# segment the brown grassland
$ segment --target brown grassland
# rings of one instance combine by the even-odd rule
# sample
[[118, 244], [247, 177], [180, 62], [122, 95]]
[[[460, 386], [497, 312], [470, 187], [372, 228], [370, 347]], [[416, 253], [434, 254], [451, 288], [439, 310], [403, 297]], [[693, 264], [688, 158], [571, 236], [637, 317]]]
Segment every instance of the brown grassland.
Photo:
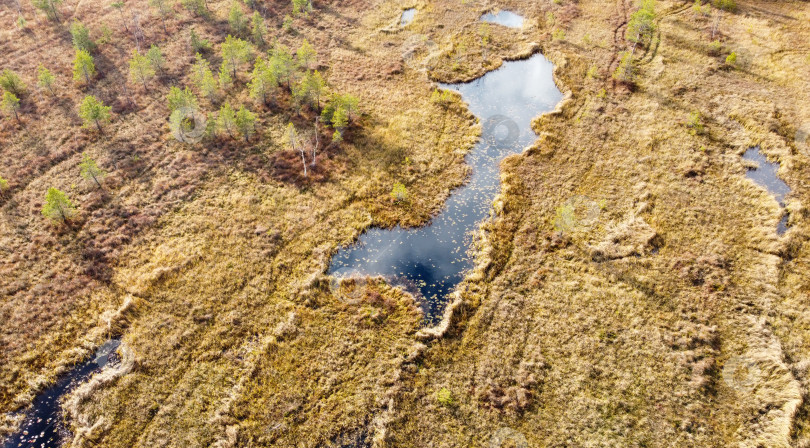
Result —
[[[51, 22], [25, 2], [26, 29], [17, 29], [14, 5], [0, 8], [0, 67], [15, 70], [28, 83], [18, 121], [4, 116], [0, 124], [0, 174], [10, 182], [0, 202], [0, 436], [12, 432], [35, 394], [110, 337], [121, 335], [129, 368], [76, 392], [65, 404], [74, 447], [275, 446], [490, 447], [506, 434], [522, 434], [530, 447], [810, 447], [810, 249], [808, 245], [810, 146], [798, 136], [810, 129], [810, 2], [739, 0], [735, 12], [695, 11], [691, 2], [658, 0], [654, 40], [636, 49], [640, 69], [634, 86], [612, 80], [634, 4], [628, 0], [314, 1], [314, 11], [285, 31], [281, 23], [292, 7], [287, 1], [260, 2], [272, 38], [296, 49], [305, 38], [312, 42], [331, 91], [359, 96], [361, 114], [340, 143], [325, 148], [307, 179], [282, 136], [289, 120], [311, 134], [314, 111], [293, 112], [286, 93], [271, 108], [252, 103], [243, 87], [249, 78], [244, 67], [226, 97], [233, 104], [247, 104], [259, 116], [258, 135], [248, 143], [216, 137], [191, 146], [176, 142], [169, 132], [165, 97], [171, 85], [190, 85], [189, 26], [214, 44], [211, 67], [219, 67], [219, 46], [227, 34], [229, 1], [208, 0], [212, 18], [198, 18], [177, 4], [167, 22], [168, 34], [146, 0], [126, 1], [127, 18], [138, 13], [146, 44], [160, 44], [169, 70], [145, 88], [127, 81], [127, 61], [136, 44], [117, 11], [101, 1], [68, 0], [59, 7], [62, 24]], [[469, 173], [462, 160], [479, 135], [478, 123], [457, 98], [446, 108], [429, 101], [434, 82], [469, 81], [507, 61], [538, 51], [554, 62], [557, 85], [567, 96], [555, 112], [535, 119], [536, 144], [502, 163], [502, 190], [476, 240], [477, 266], [459, 287], [440, 326], [425, 330], [414, 297], [375, 278], [337, 281], [325, 275], [331, 255], [369, 226], [420, 225], [428, 220]], [[785, 202], [791, 225], [782, 237], [775, 233], [782, 211], [772, 195], [746, 178], [742, 152], [755, 145], [780, 166], [779, 174], [792, 189]], [[69, 22], [80, 19], [97, 39], [112, 30], [95, 54], [98, 75], [88, 87], [73, 84]], [[39, 214], [46, 190], [53, 185], [66, 192], [78, 206], [78, 215], [66, 225], [53, 225]], [[592, 220], [560, 234], [553, 225], [560, 206], [580, 195], [600, 205]], [[76, 105], [90, 93], [113, 107], [113, 120], [100, 132], [82, 128]], [[486, 58], [482, 52], [480, 14], [498, 8], [513, 10], [527, 19], [520, 31], [490, 24]], [[82, 152], [93, 156], [108, 173], [100, 190], [78, 176]], [[36, 89], [36, 69], [41, 62], [57, 75], [56, 96]], [[409, 201], [395, 204], [388, 195], [395, 181], [407, 185]], [[400, 12], [410, 6], [419, 11], [410, 26], [398, 26]], [[687, 126], [692, 113], [701, 113], [703, 130]], [[217, 106], [201, 100], [202, 109], [210, 116]], [[736, 64], [724, 63], [731, 51], [738, 56]], [[516, 436], [500, 446], [521, 446]]]

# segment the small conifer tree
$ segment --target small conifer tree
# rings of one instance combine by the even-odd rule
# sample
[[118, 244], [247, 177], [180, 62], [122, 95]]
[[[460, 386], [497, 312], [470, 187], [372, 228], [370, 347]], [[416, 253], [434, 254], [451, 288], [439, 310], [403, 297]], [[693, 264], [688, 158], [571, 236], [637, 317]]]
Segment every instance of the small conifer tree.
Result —
[[25, 93], [26, 89], [26, 85], [19, 76], [13, 71], [8, 69], [4, 69], [0, 75], [0, 85], [4, 90], [9, 91], [17, 96], [21, 96]]
[[251, 18], [252, 24], [251, 34], [254, 44], [259, 47], [263, 47], [265, 44], [265, 37], [267, 33], [266, 26], [264, 20], [258, 11], [254, 11], [254, 12]]
[[95, 125], [100, 132], [102, 131], [101, 123], [108, 122], [110, 121], [110, 116], [111, 106], [105, 106], [102, 101], [91, 95], [86, 95], [79, 109], [79, 114], [84, 122], [84, 127], [88, 127], [91, 125]]
[[95, 51], [96, 47], [95, 42], [90, 37], [88, 28], [82, 23], [78, 21], [74, 21], [71, 25], [70, 29], [73, 45], [76, 49], [91, 52]]
[[66, 222], [76, 214], [75, 206], [70, 200], [65, 193], [55, 188], [52, 187], [47, 190], [45, 201], [41, 210], [42, 215], [56, 222]]
[[159, 47], [153, 44], [147, 52], [146, 57], [154, 71], [163, 75], [165, 67], [165, 61], [162, 52]]
[[147, 82], [156, 75], [152, 65], [146, 56], [139, 54], [137, 50], [133, 49], [133, 55], [129, 62], [130, 70], [130, 78], [134, 81], [142, 84], [145, 90], [147, 90]]
[[255, 126], [256, 116], [242, 105], [236, 114], [235, 121], [236, 128], [246, 141], [249, 141], [250, 137], [255, 133]]
[[83, 154], [83, 159], [79, 166], [80, 168], [80, 175], [85, 179], [94, 182], [99, 188], [103, 188], [100, 182], [106, 174], [101, 168], [99, 168], [96, 162], [86, 154]]
[[73, 73], [73, 77], [75, 81], [79, 82], [83, 81], [89, 84], [96, 71], [93, 58], [86, 50], [77, 49], [74, 61]]
[[40, 64], [38, 68], [38, 84], [41, 88], [45, 88], [49, 90], [51, 94], [55, 96], [55, 92], [54, 87], [55, 78], [53, 74], [47, 68]]
[[10, 115], [13, 115], [16, 120], [19, 121], [18, 111], [20, 107], [20, 101], [18, 97], [9, 91], [5, 91], [3, 94], [2, 101], [0, 102], [0, 106], [4, 111]]
[[222, 132], [226, 132], [229, 136], [234, 137], [234, 130], [236, 130], [236, 116], [234, 111], [230, 104], [227, 101], [222, 104], [217, 119], [217, 126]]

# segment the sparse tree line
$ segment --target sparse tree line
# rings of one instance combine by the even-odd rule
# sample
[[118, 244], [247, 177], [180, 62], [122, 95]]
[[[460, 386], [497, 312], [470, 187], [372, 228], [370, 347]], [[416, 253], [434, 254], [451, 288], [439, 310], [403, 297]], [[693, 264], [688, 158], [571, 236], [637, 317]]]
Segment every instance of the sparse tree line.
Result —
[[[302, 116], [305, 109], [312, 113], [315, 140], [307, 147], [293, 124], [289, 123], [285, 138], [289, 149], [301, 153], [304, 175], [308, 173], [307, 165], [314, 166], [320, 143], [321, 125], [332, 127], [332, 143], [342, 142], [345, 130], [356, 116], [359, 100], [354, 96], [328, 92], [326, 81], [317, 69], [317, 53], [310, 43], [304, 40], [299, 48], [294, 52], [283, 44], [275, 43], [266, 53], [256, 48], [261, 44], [255, 45], [229, 34], [220, 48], [221, 65], [215, 74], [208, 61], [201, 52], [196, 52], [190, 75], [195, 92], [188, 88], [172, 87], [167, 98], [170, 115], [170, 125], [175, 129], [198, 124], [185, 121], [192, 115], [201, 112], [197, 93], [213, 107], [217, 107], [216, 118], [206, 130], [206, 135], [219, 135], [236, 139], [240, 137], [248, 142], [255, 133], [256, 115], [245, 105], [240, 105], [238, 109], [225, 99], [234, 89], [240, 78], [246, 74], [248, 94], [258, 108], [277, 106], [281, 95], [286, 94], [296, 115]], [[131, 73], [134, 79], [143, 79], [142, 73], [150, 74], [148, 61], [137, 62], [135, 55], [131, 61]], [[192, 29], [191, 36], [191, 49], [197, 49], [199, 39]], [[252, 71], [247, 69], [252, 62]]]
[[[4, 91], [1, 104], [3, 110], [9, 113], [19, 122], [20, 97], [26, 93], [27, 86], [15, 72], [5, 69], [0, 75], [0, 86]], [[65, 193], [52, 187], [47, 190], [44, 204], [41, 211], [43, 215], [57, 222], [64, 222], [75, 215], [75, 207]], [[110, 108], [92, 95], [87, 95], [79, 106], [79, 115], [84, 121], [85, 126], [95, 126], [101, 131], [101, 124], [110, 120]], [[106, 174], [92, 158], [83, 153], [83, 159], [79, 166], [81, 176], [89, 181], [94, 182], [97, 187], [101, 188], [101, 181]], [[54, 75], [41, 64], [38, 69], [38, 85], [55, 96], [54, 85]], [[4, 196], [9, 189], [9, 181], [0, 175], [0, 196]]]
[[[72, 72], [74, 81], [81, 85], [89, 85], [95, 77], [96, 73], [95, 61], [91, 53], [97, 50], [97, 43], [90, 38], [89, 30], [81, 22], [75, 21], [69, 26], [75, 53]], [[9, 69], [4, 69], [0, 75], [0, 86], [4, 91], [0, 105], [5, 112], [19, 122], [21, 117], [19, 113], [21, 100], [27, 90], [27, 86], [18, 74]], [[109, 121], [111, 108], [104, 105], [102, 101], [91, 95], [86, 95], [79, 106], [79, 115], [84, 121], [84, 127], [94, 126], [101, 132], [101, 124]], [[52, 96], [56, 96], [58, 88], [54, 74], [41, 63], [37, 70], [37, 85], [43, 91], [48, 93]], [[58, 18], [56, 7], [60, 1], [45, 0], [39, 5], [47, 5], [47, 11], [52, 11], [49, 17]], [[161, 61], [159, 50], [157, 51]]]
[[[252, 15], [250, 28], [237, 2], [230, 10], [228, 19], [233, 31], [246, 31], [249, 27], [251, 32], [262, 34], [257, 18], [261, 19], [261, 15], [256, 12]], [[138, 46], [142, 31], [139, 26], [139, 17], [137, 13], [133, 15], [129, 22], [125, 14], [125, 4], [123, 0], [114, 0], [109, 6], [119, 11], [125, 31], [132, 32]], [[291, 9], [292, 15], [286, 15], [283, 22], [283, 27], [286, 31], [291, 29], [293, 17], [307, 16], [314, 10], [312, 0], [291, 0]], [[160, 18], [164, 32], [169, 33], [166, 21], [173, 14], [176, 0], [149, 0], [148, 4]], [[50, 20], [61, 23], [61, 17], [58, 9], [64, 0], [32, 0], [32, 5]], [[211, 12], [207, 0], [180, 0], [181, 6], [193, 14], [206, 19], [211, 18]], [[27, 24], [20, 0], [14, 0], [18, 16], [17, 24], [21, 28], [25, 28]], [[247, 6], [254, 9], [259, 8], [266, 12], [263, 4], [254, 0], [243, 0]]]
[[[296, 115], [302, 116], [305, 109], [313, 115], [314, 141], [307, 146], [292, 121], [288, 125], [284, 140], [291, 150], [300, 152], [306, 177], [308, 164], [314, 167], [320, 143], [319, 137], [323, 127], [330, 126], [333, 145], [342, 141], [346, 129], [357, 114], [359, 100], [354, 96], [328, 91], [326, 82], [317, 68], [317, 52], [306, 39], [295, 52], [276, 42], [267, 52], [267, 26], [257, 10], [248, 18], [238, 3], [233, 3], [227, 18], [233, 35], [228, 35], [220, 47], [221, 64], [215, 76], [204, 55], [211, 51], [211, 43], [190, 29], [190, 46], [195, 55], [190, 78], [197, 92], [213, 106], [217, 106], [216, 119], [209, 121], [206, 136], [217, 135], [250, 140], [256, 132], [256, 116], [245, 104], [235, 108], [225, 98], [234, 88], [247, 65], [252, 64], [252, 72], [245, 71], [249, 96], [260, 107], [277, 106], [281, 95], [286, 94]], [[161, 48], [154, 44], [145, 52], [141, 52], [143, 37], [136, 13], [131, 22], [126, 19], [123, 1], [118, 0], [109, 5], [120, 12], [124, 30], [132, 33], [136, 44], [129, 61], [129, 79], [148, 92], [152, 80], [166, 72], [166, 63]], [[102, 40], [93, 41], [88, 28], [82, 22], [74, 21], [69, 28], [75, 52], [72, 70], [73, 79], [78, 86], [92, 85], [97, 73], [94, 56]], [[170, 128], [177, 129], [189, 126], [189, 111], [201, 112], [196, 93], [186, 87], [171, 86], [167, 98]], [[0, 73], [0, 85], [3, 91], [0, 107], [11, 118], [22, 124], [20, 107], [28, 88], [20, 76], [8, 68]], [[111, 107], [95, 96], [86, 94], [77, 108], [84, 127], [103, 132], [103, 125], [111, 121]], [[76, 215], [76, 206], [64, 192], [52, 187], [46, 193], [42, 214], [56, 222], [66, 222]], [[84, 153], [79, 174], [100, 189], [106, 173]], [[56, 77], [46, 66], [40, 64], [37, 71], [37, 84], [41, 91], [56, 97], [59, 89]], [[59, 8], [62, 0], [33, 0], [33, 4], [51, 20], [61, 23]], [[150, 0], [149, 5], [157, 11], [161, 19], [163, 30], [167, 32], [166, 18], [173, 14], [173, 0]], [[206, 0], [181, 0], [184, 7], [208, 18], [208, 6]], [[305, 16], [314, 10], [310, 0], [292, 0], [293, 16]], [[0, 197], [9, 190], [9, 181], [0, 176]], [[244, 0], [249, 7], [256, 7], [252, 0]], [[18, 13], [23, 21], [22, 10], [18, 5]]]
[[657, 26], [656, 23], [655, 0], [641, 0], [638, 9], [633, 12], [628, 22], [625, 35], [627, 40], [633, 44], [629, 51], [624, 51], [619, 54], [619, 64], [613, 74], [614, 79], [624, 82], [631, 83], [635, 81], [637, 70], [637, 61], [635, 58], [635, 52], [639, 44], [645, 45], [649, 45], [652, 41]]

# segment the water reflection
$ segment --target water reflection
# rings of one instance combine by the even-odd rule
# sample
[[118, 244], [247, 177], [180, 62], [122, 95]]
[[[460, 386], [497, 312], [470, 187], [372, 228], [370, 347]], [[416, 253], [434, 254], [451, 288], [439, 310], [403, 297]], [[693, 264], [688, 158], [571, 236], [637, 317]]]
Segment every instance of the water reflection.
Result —
[[35, 398], [19, 431], [3, 442], [3, 448], [31, 447], [44, 448], [55, 448], [61, 446], [69, 433], [62, 423], [60, 401], [63, 396], [71, 391], [78, 385], [88, 380], [90, 376], [109, 363], [121, 341], [114, 339], [107, 342], [96, 351], [94, 357], [76, 366], [67, 374]]
[[441, 88], [459, 91], [473, 113], [480, 118], [483, 126], [481, 140], [466, 157], [466, 162], [474, 169], [467, 184], [451, 195], [441, 213], [433, 219], [429, 226], [408, 230], [397, 228], [389, 230], [372, 228], [360, 237], [357, 244], [339, 251], [332, 261], [330, 273], [336, 276], [353, 275], [382, 275], [390, 278], [405, 277], [415, 284], [425, 299], [423, 307], [428, 322], [435, 323], [441, 316], [446, 296], [461, 280], [473, 263], [468, 252], [473, 232], [488, 214], [499, 186], [499, 162], [507, 155], [518, 153], [535, 140], [536, 136], [530, 126], [531, 120], [541, 113], [552, 110], [562, 97], [552, 79], [552, 64], [540, 54], [529, 59], [505, 63], [501, 68], [469, 83], [461, 84], [442, 84]]
[[503, 10], [496, 13], [488, 13], [481, 16], [480, 20], [485, 22], [497, 24], [512, 28], [520, 28], [523, 26], [524, 18], [516, 13], [507, 10]]
[[[790, 192], [789, 186], [781, 179], [776, 175], [781, 164], [768, 162], [767, 158], [761, 151], [759, 147], [753, 147], [746, 150], [743, 156], [744, 160], [752, 161], [757, 163], [758, 167], [747, 171], [746, 176], [767, 189], [775, 198], [780, 206], [784, 208], [784, 196]], [[788, 214], [785, 214], [780, 220], [777, 226], [777, 234], [782, 235], [787, 229]]]
[[411, 23], [415, 17], [416, 13], [416, 9], [414, 8], [405, 9], [402, 13], [400, 22], [400, 26], [405, 26]]

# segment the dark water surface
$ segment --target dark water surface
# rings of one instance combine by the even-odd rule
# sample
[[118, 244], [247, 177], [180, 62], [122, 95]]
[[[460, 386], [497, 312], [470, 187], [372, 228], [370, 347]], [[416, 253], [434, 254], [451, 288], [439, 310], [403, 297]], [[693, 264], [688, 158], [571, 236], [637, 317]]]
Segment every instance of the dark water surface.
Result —
[[3, 448], [29, 447], [46, 448], [55, 448], [61, 446], [68, 432], [63, 426], [60, 404], [60, 399], [66, 394], [70, 392], [78, 385], [88, 380], [91, 375], [97, 372], [107, 364], [120, 344], [119, 340], [113, 339], [98, 348], [94, 357], [76, 366], [34, 399], [32, 408], [27, 412], [26, 417], [19, 431], [3, 442]]
[[470, 83], [441, 85], [441, 88], [458, 91], [482, 124], [482, 137], [465, 159], [474, 171], [466, 184], [452, 193], [443, 209], [428, 226], [407, 230], [398, 227], [390, 230], [373, 228], [361, 235], [357, 244], [340, 250], [333, 259], [328, 273], [339, 277], [353, 275], [383, 275], [396, 284], [415, 285], [426, 301], [423, 307], [428, 322], [435, 323], [440, 319], [448, 295], [473, 265], [468, 251], [472, 240], [472, 233], [489, 214], [493, 200], [499, 189], [499, 162], [506, 156], [520, 152], [535, 141], [536, 136], [530, 127], [531, 119], [554, 108], [563, 97], [552, 80], [552, 64], [544, 57], [538, 54], [526, 60], [507, 62], [499, 69], [489, 73]]
[[520, 28], [523, 26], [524, 18], [516, 13], [507, 10], [503, 10], [496, 13], [488, 13], [481, 16], [480, 20], [485, 22], [498, 24], [504, 26], [512, 28]]
[[[789, 186], [781, 179], [776, 175], [781, 164], [768, 162], [767, 158], [761, 151], [759, 147], [753, 147], [746, 150], [742, 159], [756, 162], [759, 168], [747, 170], [746, 176], [758, 184], [766, 188], [775, 198], [780, 206], [784, 208], [784, 198], [790, 191]], [[787, 229], [788, 216], [786, 213], [780, 220], [777, 226], [777, 234], [782, 235]]]

